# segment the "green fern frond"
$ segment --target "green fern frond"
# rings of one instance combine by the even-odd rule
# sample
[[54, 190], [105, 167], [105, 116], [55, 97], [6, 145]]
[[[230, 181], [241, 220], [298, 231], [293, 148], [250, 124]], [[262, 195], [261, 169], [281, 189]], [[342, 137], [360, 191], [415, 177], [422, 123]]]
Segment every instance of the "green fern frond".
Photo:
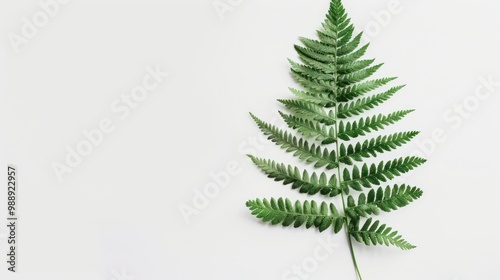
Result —
[[264, 134], [274, 143], [289, 152], [294, 152], [293, 155], [308, 163], [315, 163], [315, 167], [322, 167], [324, 166], [328, 169], [332, 169], [337, 167], [338, 163], [335, 151], [329, 151], [327, 149], [315, 144], [309, 145], [308, 141], [294, 136], [288, 132], [282, 130], [261, 120], [252, 114], [251, 115], [252, 117]]
[[359, 99], [346, 103], [339, 104], [337, 114], [339, 118], [344, 118], [356, 116], [360, 114], [381, 104], [389, 99], [397, 92], [405, 86], [403, 85], [401, 86], [393, 87], [385, 92], [378, 94], [373, 95], [368, 97]]
[[298, 189], [301, 193], [305, 193], [312, 195], [319, 193], [333, 197], [341, 193], [338, 183], [336, 175], [331, 175], [329, 179], [328, 176], [324, 171], [318, 176], [314, 171], [310, 176], [306, 169], [301, 173], [298, 167], [294, 167], [290, 165], [287, 166], [282, 163], [276, 163], [276, 161], [257, 158], [251, 155], [248, 155], [257, 167], [267, 174], [269, 178], [273, 178], [277, 181], [283, 181], [284, 185], [292, 184], [292, 189]]
[[350, 18], [343, 23], [345, 27], [346, 28], [342, 27], [340, 32], [338, 33], [339, 37], [338, 45], [339, 47], [340, 48], [346, 45], [351, 39], [354, 32], [354, 27], [351, 23], [349, 26], [346, 25], [350, 23]]
[[360, 162], [365, 158], [376, 157], [378, 152], [380, 155], [381, 153], [388, 152], [397, 148], [408, 142], [417, 135], [420, 133], [417, 131], [412, 131], [408, 132], [401, 132], [390, 135], [380, 136], [366, 140], [363, 143], [359, 142], [354, 145], [350, 143], [347, 147], [343, 142], [340, 146], [340, 156], [339, 161], [346, 164], [351, 165], [353, 164], [353, 160]]
[[351, 194], [347, 199], [347, 203], [346, 214], [353, 219], [357, 219], [360, 217], [366, 217], [369, 215], [379, 215], [381, 210], [385, 212], [391, 212], [392, 210], [396, 210], [407, 205], [422, 196], [423, 191], [416, 187], [410, 187], [404, 184], [400, 186], [394, 185], [392, 189], [388, 186], [385, 189], [381, 187], [376, 190], [374, 189], [370, 190], [368, 194], [361, 193], [358, 197], [357, 203]]
[[331, 81], [323, 80], [317, 80], [309, 77], [292, 69], [292, 73], [291, 74], [300, 85], [309, 90], [321, 93], [330, 93], [333, 91], [333, 87]]
[[362, 118], [356, 121], [340, 121], [338, 131], [338, 138], [346, 141], [360, 136], [364, 136], [368, 133], [382, 129], [400, 120], [410, 113], [415, 110], [402, 110], [386, 115], [381, 114], [375, 115], [371, 117]]
[[326, 64], [335, 62], [335, 56], [327, 54], [324, 54], [318, 51], [310, 49], [311, 48], [305, 48], [301, 46], [298, 45], [294, 45], [295, 49], [301, 56], [310, 58], [319, 62], [324, 63]]
[[382, 161], [377, 165], [371, 164], [369, 168], [367, 163], [363, 164], [361, 170], [355, 165], [353, 167], [351, 172], [347, 167], [343, 171], [343, 181], [340, 186], [349, 187], [357, 191], [362, 191], [362, 187], [370, 188], [374, 185], [379, 185], [383, 182], [394, 179], [395, 177], [408, 172], [426, 162], [426, 160], [418, 157], [408, 156], [408, 157], [396, 159], [385, 163]]
[[335, 134], [333, 127], [328, 127], [317, 122], [312, 121], [307, 119], [297, 117], [292, 115], [288, 115], [281, 112], [279, 112], [282, 117], [287, 124], [290, 128], [295, 129], [305, 137], [311, 137], [325, 145], [333, 143], [336, 141]]
[[291, 64], [293, 72], [307, 77], [311, 79], [320, 80], [332, 81], [333, 79], [331, 73], [326, 73], [319, 69], [297, 63], [289, 59], [289, 63]]
[[334, 204], [322, 202], [319, 206], [315, 201], [306, 201], [302, 203], [297, 200], [294, 204], [288, 199], [279, 198], [277, 201], [273, 197], [270, 201], [266, 199], [260, 200], [261, 199], [251, 200], [246, 203], [247, 207], [251, 210], [253, 215], [265, 222], [269, 222], [274, 225], [281, 223], [284, 227], [292, 226], [296, 228], [305, 225], [306, 228], [317, 227], [321, 233], [332, 226], [334, 233], [338, 233], [342, 229], [344, 222], [344, 217], [340, 215]]
[[383, 86], [396, 79], [395, 77], [390, 77], [392, 78], [387, 78], [377, 79], [361, 83], [347, 87], [339, 88], [337, 94], [337, 102], [347, 102], [363, 95], [378, 88]]
[[361, 70], [365, 69], [371, 65], [376, 60], [374, 59], [371, 59], [367, 60], [359, 60], [351, 63], [340, 65], [338, 65], [337, 72], [338, 74], [343, 75], [352, 73]]
[[322, 106], [326, 108], [330, 108], [333, 107], [337, 103], [335, 99], [331, 97], [331, 94], [326, 93], [322, 93], [303, 91], [298, 90], [293, 88], [289, 88], [290, 90], [298, 99], [306, 101], [311, 102], [319, 106]]
[[342, 44], [342, 47], [339, 48], [336, 54], [339, 56], [342, 56], [347, 55], [353, 52], [359, 45], [361, 41], [362, 36], [362, 32], [360, 32], [352, 41], [348, 42], [350, 43]]
[[337, 34], [330, 31], [324, 26], [327, 24], [323, 24], [323, 28], [324, 27], [326, 28], [322, 31], [317, 31], [318, 38], [319, 38], [322, 43], [329, 45], [333, 47], [337, 46]]
[[338, 57], [336, 63], [341, 65], [344, 64], [348, 64], [352, 63], [363, 56], [369, 46], [369, 42], [362, 47], [354, 52], [343, 56]]
[[[288, 199], [254, 200], [246, 202], [252, 213], [265, 222], [297, 227], [304, 225], [308, 228], [315, 227], [322, 231], [332, 227], [336, 234], [345, 226], [351, 254], [358, 278], [362, 279], [356, 260], [351, 239], [367, 245], [394, 245], [404, 250], [415, 248], [395, 231], [378, 221], [373, 221], [369, 216], [393, 211], [405, 206], [421, 197], [422, 190], [402, 184], [384, 188], [380, 185], [414, 169], [427, 160], [415, 156], [399, 157], [390, 161], [377, 161], [377, 157], [383, 153], [391, 152], [412, 140], [419, 133], [415, 131], [399, 132], [387, 135], [372, 135], [401, 120], [414, 110], [403, 109], [392, 113], [366, 116], [366, 112], [383, 104], [405, 86], [388, 86], [396, 77], [372, 78], [383, 64], [379, 63], [374, 64], [375, 60], [363, 58], [370, 44], [361, 45], [362, 33], [357, 33], [340, 0], [331, 0], [330, 7], [316, 39], [300, 38], [300, 45], [294, 45], [298, 57], [296, 61], [290, 60], [291, 74], [302, 89], [290, 89], [295, 99], [280, 99], [286, 110], [278, 112], [292, 132], [285, 131], [252, 116], [260, 129], [269, 139], [281, 148], [320, 170], [313, 171], [303, 170], [291, 165], [249, 155], [254, 164], [271, 178], [305, 194], [335, 197], [341, 201], [341, 212], [332, 204], [312, 200], [293, 204]], [[352, 190], [360, 192], [357, 200], [348, 193]], [[351, 140], [362, 136], [367, 138], [356, 142]], [[368, 218], [360, 229], [360, 220]], [[366, 158], [376, 163], [365, 163]]]
[[393, 231], [392, 227], [388, 227], [384, 224], [380, 224], [380, 222], [376, 221], [372, 223], [372, 218], [369, 218], [360, 230], [357, 226], [350, 230], [350, 235], [357, 241], [361, 243], [365, 243], [367, 245], [394, 245], [403, 250], [407, 250], [412, 249], [417, 247], [403, 239], [402, 235], [398, 235], [398, 231]]
[[306, 65], [310, 67], [321, 71], [325, 73], [332, 74], [336, 73], [336, 67], [331, 65], [331, 64], [321, 62], [303, 55], [299, 56], [300, 60]]
[[315, 50], [318, 52], [328, 55], [334, 55], [338, 52], [336, 47], [326, 43], [315, 40], [307, 39], [309, 38], [300, 37], [299, 39], [307, 48]]
[[339, 87], [346, 87], [357, 83], [364, 80], [369, 77], [373, 75], [383, 64], [379, 64], [374, 66], [354, 72], [347, 74], [342, 74], [337, 77], [337, 82]]
[[335, 123], [335, 116], [332, 115], [332, 110], [328, 113], [320, 106], [311, 102], [300, 100], [285, 100], [279, 99], [278, 101], [285, 105], [289, 109], [295, 113], [299, 115], [304, 116], [322, 123], [327, 125], [331, 125]]

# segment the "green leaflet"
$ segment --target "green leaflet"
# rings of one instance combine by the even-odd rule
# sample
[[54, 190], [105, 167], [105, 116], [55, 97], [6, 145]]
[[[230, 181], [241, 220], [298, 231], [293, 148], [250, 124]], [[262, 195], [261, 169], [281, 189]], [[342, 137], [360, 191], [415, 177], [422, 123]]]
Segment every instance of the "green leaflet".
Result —
[[372, 80], [360, 83], [348, 87], [338, 88], [336, 97], [337, 102], [347, 102], [363, 95], [381, 87], [396, 79], [397, 78], [391, 77], [389, 78], [384, 78]]
[[401, 235], [398, 235], [398, 231], [394, 231], [391, 227], [387, 227], [385, 224], [381, 224], [378, 220], [372, 223], [372, 218], [368, 218], [360, 230], [358, 225], [354, 225], [349, 231], [351, 236], [357, 241], [363, 243], [367, 245], [394, 245], [403, 250], [407, 250], [412, 249], [416, 247], [403, 239]]
[[[379, 185], [383, 182], [390, 180], [415, 168], [424, 163], [427, 160], [417, 157], [405, 157], [386, 162], [381, 161], [378, 165], [374, 164], [369, 165], [365, 163], [362, 166], [360, 170], [355, 164], [351, 171], [347, 168], [343, 169], [343, 180], [340, 184], [342, 187], [349, 187], [358, 191], [362, 191], [362, 187], [370, 188], [374, 185]], [[344, 188], [348, 192], [345, 188]]]
[[397, 86], [399, 87], [394, 87], [385, 92], [378, 94], [373, 95], [365, 98], [361, 98], [351, 102], [342, 104], [339, 104], [337, 114], [338, 118], [346, 118], [359, 115], [365, 111], [373, 108], [388, 100], [391, 97], [404, 86]]
[[364, 136], [368, 133], [380, 130], [400, 120], [413, 111], [414, 110], [402, 110], [386, 115], [380, 114], [370, 117], [362, 118], [358, 120], [354, 121], [340, 121], [338, 128], [338, 138], [346, 141], [360, 136]]
[[413, 131], [409, 132], [401, 132], [390, 135], [380, 136], [354, 144], [349, 144], [347, 147], [343, 142], [340, 146], [340, 156], [339, 161], [346, 164], [350, 165], [354, 164], [352, 160], [360, 162], [365, 158], [376, 157], [377, 153], [379, 154], [393, 150], [399, 147], [408, 142], [414, 137], [420, 133], [417, 131]]
[[289, 110], [293, 112], [299, 116], [302, 116], [317, 121], [326, 125], [331, 125], [335, 123], [335, 117], [332, 110], [327, 111], [320, 106], [312, 102], [298, 99], [294, 100], [277, 100], [286, 106]]
[[385, 189], [381, 187], [376, 190], [373, 189], [369, 191], [367, 195], [360, 193], [357, 203], [351, 194], [347, 199], [347, 207], [345, 210], [346, 215], [353, 219], [357, 219], [360, 217], [366, 217], [369, 215], [379, 215], [381, 210], [387, 212], [393, 211], [405, 206], [417, 199], [420, 198], [423, 192], [418, 187], [410, 187], [403, 184], [400, 186], [396, 185], [391, 189], [388, 185]]
[[328, 127], [316, 122], [303, 118], [297, 117], [293, 115], [289, 115], [279, 112], [282, 117], [287, 124], [290, 128], [295, 129], [300, 133], [306, 137], [311, 138], [311, 137], [318, 141], [322, 144], [328, 144], [336, 142], [336, 136], [333, 127]]
[[326, 165], [326, 169], [332, 169], [338, 166], [338, 161], [334, 150], [330, 152], [325, 148], [323, 150], [320, 145], [313, 144], [309, 145], [308, 141], [296, 137], [285, 131], [280, 130], [276, 127], [262, 121], [253, 115], [251, 115], [264, 134], [277, 145], [289, 152], [294, 152], [294, 156], [296, 156], [308, 163], [315, 162], [315, 167], [321, 167]]
[[252, 212], [252, 214], [257, 216], [257, 218], [261, 219], [265, 222], [269, 222], [274, 225], [281, 223], [284, 226], [292, 226], [296, 228], [305, 225], [306, 228], [317, 227], [321, 232], [332, 226], [334, 233], [338, 233], [342, 228], [344, 223], [344, 218], [339, 213], [334, 204], [322, 202], [319, 206], [315, 201], [307, 201], [301, 202], [297, 201], [293, 204], [287, 199], [280, 198], [276, 201], [273, 197], [270, 201], [266, 199], [261, 200], [259, 199], [248, 201], [246, 204]]
[[341, 190], [338, 185], [337, 178], [334, 174], [329, 179], [327, 174], [323, 171], [319, 176], [314, 172], [311, 174], [305, 170], [301, 172], [298, 167], [294, 167], [290, 165], [286, 166], [284, 163], [279, 164], [271, 160], [260, 159], [253, 156], [249, 155], [253, 162], [257, 166], [271, 178], [273, 178], [277, 181], [283, 181], [283, 185], [292, 184], [292, 189], [298, 189], [302, 193], [306, 193], [312, 195], [319, 193], [333, 197], [340, 194]]
[[368, 115], [369, 111], [380, 106], [403, 89], [403, 85], [389, 85], [396, 77], [372, 78], [383, 65], [370, 58], [363, 57], [370, 44], [361, 45], [362, 33], [357, 34], [340, 0], [331, 0], [330, 8], [315, 39], [300, 37], [300, 45], [294, 45], [299, 60], [289, 60], [292, 75], [300, 89], [290, 88], [293, 95], [290, 99], [278, 100], [285, 109], [279, 112], [284, 122], [292, 131], [287, 131], [265, 122], [251, 114], [253, 119], [264, 135], [278, 146], [317, 170], [309, 171], [296, 166], [248, 155], [254, 164], [270, 178], [289, 186], [289, 190], [311, 196], [321, 195], [338, 199], [339, 210], [332, 202], [300, 201], [292, 202], [287, 198], [249, 200], [246, 205], [257, 218], [274, 225], [314, 228], [324, 231], [330, 228], [334, 234], [345, 228], [354, 265], [359, 279], [362, 279], [351, 241], [355, 240], [366, 245], [392, 245], [404, 250], [415, 248], [389, 226], [373, 220], [372, 216], [394, 211], [406, 206], [422, 196], [423, 190], [403, 184], [383, 187], [379, 186], [425, 163], [425, 159], [412, 156], [397, 157], [388, 161], [376, 160], [380, 154], [392, 152], [412, 140], [420, 132], [409, 131], [378, 135], [373, 135], [401, 120], [414, 110], [404, 109], [384, 114], [379, 113]]

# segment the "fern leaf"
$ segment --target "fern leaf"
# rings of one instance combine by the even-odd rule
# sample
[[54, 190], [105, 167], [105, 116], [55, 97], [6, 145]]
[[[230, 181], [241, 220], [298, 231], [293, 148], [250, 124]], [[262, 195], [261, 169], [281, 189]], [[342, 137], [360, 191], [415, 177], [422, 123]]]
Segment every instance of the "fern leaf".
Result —
[[335, 57], [331, 55], [321, 53], [317, 51], [313, 50], [309, 48], [305, 48], [298, 45], [295, 45], [295, 50], [298, 52], [300, 56], [307, 57], [322, 63], [331, 63], [335, 62]]
[[284, 185], [292, 184], [292, 189], [298, 189], [301, 193], [305, 193], [312, 195], [319, 193], [333, 197], [340, 194], [340, 190], [336, 176], [332, 175], [329, 179], [327, 174], [323, 172], [318, 176], [316, 173], [309, 174], [305, 169], [302, 173], [297, 167], [287, 166], [282, 163], [277, 163], [274, 161], [257, 158], [251, 155], [248, 155], [254, 163], [257, 166], [271, 178], [274, 178], [275, 181], [283, 181]]
[[364, 80], [369, 77], [377, 71], [383, 64], [379, 64], [359, 71], [347, 74], [339, 75], [337, 81], [339, 87], [346, 87], [357, 83]]
[[339, 49], [336, 54], [339, 56], [347, 55], [351, 53], [359, 46], [362, 36], [362, 32], [358, 34], [353, 40], [339, 48]]
[[417, 131], [411, 131], [409, 132], [401, 132], [390, 135], [383, 136], [379, 136], [375, 138], [370, 139], [363, 142], [359, 142], [354, 145], [350, 144], [346, 147], [344, 143], [340, 144], [339, 155], [340, 153], [339, 161], [346, 164], [351, 165], [353, 164], [353, 160], [360, 162], [365, 158], [376, 157], [378, 152], [380, 154], [387, 151], [388, 152], [397, 148], [408, 142], [417, 135], [420, 133]]
[[340, 88], [338, 89], [337, 100], [339, 102], [346, 102], [352, 100], [365, 94], [382, 86], [383, 86], [396, 79], [395, 77], [390, 77], [392, 78], [387, 78], [377, 79], [361, 83], [347, 87]]
[[361, 193], [358, 197], [357, 204], [354, 198], [350, 195], [347, 200], [346, 215], [353, 219], [357, 219], [360, 217], [366, 217], [369, 215], [379, 215], [381, 210], [385, 212], [391, 212], [392, 210], [396, 210], [407, 205], [422, 196], [423, 191], [416, 187], [411, 187], [403, 184], [402, 186], [394, 185], [392, 189], [388, 186], [385, 189], [381, 187], [376, 190], [374, 189], [370, 190], [368, 194]]
[[319, 80], [311, 78], [308, 76], [296, 71], [292, 69], [292, 73], [291, 74], [297, 82], [305, 88], [314, 91], [326, 93], [333, 92], [333, 88], [331, 82], [332, 81], [323, 80]]
[[308, 141], [296, 137], [285, 131], [281, 130], [274, 126], [262, 121], [255, 116], [251, 115], [261, 130], [272, 142], [289, 152], [294, 152], [294, 156], [298, 157], [307, 163], [314, 163], [316, 168], [325, 166], [328, 169], [332, 169], [338, 167], [337, 159], [335, 151], [328, 151], [328, 149], [320, 147], [315, 144], [309, 145]]
[[360, 230], [358, 226], [354, 226], [350, 231], [351, 236], [357, 241], [361, 243], [365, 243], [367, 245], [387, 245], [385, 246], [393, 245], [403, 250], [409, 250], [414, 248], [417, 246], [414, 246], [408, 242], [400, 235], [390, 227], [388, 227], [384, 224], [380, 224], [380, 222], [376, 221], [372, 223], [372, 218], [369, 218]]
[[343, 24], [343, 26], [339, 29], [341, 30], [338, 34], [339, 38], [338, 43], [339, 48], [343, 47], [348, 44], [348, 43], [351, 39], [354, 32], [354, 27], [352, 24], [348, 25], [350, 22], [350, 21], [348, 18]]
[[[399, 132], [387, 135], [377, 135], [371, 138], [350, 142], [355, 138], [382, 130], [407, 116], [412, 110], [400, 110], [389, 114], [363, 115], [368, 111], [386, 102], [405, 86], [392, 86], [380, 92], [371, 93], [389, 84], [395, 77], [371, 78], [383, 64], [364, 58], [369, 44], [361, 44], [362, 33], [355, 33], [355, 28], [340, 0], [331, 0], [328, 12], [316, 39], [300, 38], [300, 45], [294, 45], [299, 63], [289, 59], [292, 76], [302, 89], [290, 89], [296, 98], [277, 100], [287, 108], [279, 114], [294, 134], [264, 122], [252, 115], [260, 130], [274, 143], [305, 162], [327, 170], [313, 172], [282, 163], [249, 155], [254, 164], [271, 178], [304, 194], [337, 197], [342, 202], [342, 213], [332, 203], [309, 201], [292, 203], [289, 199], [251, 200], [246, 204], [257, 218], [275, 225], [317, 227], [321, 232], [331, 227], [336, 234], [345, 226], [349, 242], [354, 239], [367, 245], [394, 245], [404, 250], [415, 248], [390, 227], [373, 220], [370, 216], [399, 209], [421, 197], [423, 190], [405, 185], [379, 186], [423, 164], [426, 160], [415, 156], [401, 157], [390, 161], [368, 164], [365, 160], [396, 149], [407, 143], [417, 135], [417, 131]], [[355, 259], [353, 247], [349, 246], [358, 277], [362, 278]], [[357, 198], [349, 194], [351, 189], [360, 192]], [[360, 220], [366, 218], [364, 225], [360, 228]]]
[[331, 73], [326, 73], [316, 68], [303, 65], [300, 64], [293, 61], [289, 59], [289, 63], [290, 63], [292, 67], [292, 71], [297, 74], [300, 74], [307, 77], [311, 79], [332, 81], [334, 79]]
[[291, 110], [297, 114], [310, 118], [319, 122], [327, 125], [331, 125], [335, 123], [335, 117], [331, 114], [334, 112], [326, 113], [323, 108], [314, 103], [301, 100], [277, 100], [286, 106], [287, 108]]
[[299, 99], [310, 102], [322, 107], [329, 108], [335, 106], [336, 102], [335, 98], [332, 98], [329, 94], [313, 92], [303, 91], [298, 90], [293, 88], [289, 88], [292, 93]]
[[332, 74], [336, 72], [336, 67], [330, 64], [321, 62], [314, 59], [310, 58], [306, 56], [300, 55], [299, 57], [301, 61], [305, 64], [310, 67], [321, 71], [328, 74]]
[[327, 29], [327, 24], [325, 23], [323, 23], [323, 27], [326, 28], [322, 31], [317, 31], [317, 33], [318, 37], [322, 43], [327, 44], [331, 46], [337, 46], [337, 36], [336, 32], [333, 32]]
[[335, 133], [333, 127], [328, 128], [324, 125], [307, 119], [301, 118], [296, 117], [292, 115], [288, 115], [281, 112], [279, 112], [282, 117], [287, 124], [290, 128], [295, 129], [305, 137], [313, 137], [316, 141], [320, 141], [322, 145], [323, 144], [330, 144], [336, 142]]
[[251, 200], [246, 203], [247, 207], [251, 210], [253, 215], [265, 222], [269, 222], [274, 225], [281, 223], [284, 227], [292, 226], [296, 228], [305, 225], [306, 228], [317, 227], [321, 233], [332, 226], [334, 233], [338, 233], [342, 229], [344, 221], [344, 217], [340, 215], [334, 204], [322, 202], [319, 206], [315, 201], [306, 201], [302, 203], [297, 200], [294, 204], [288, 199], [279, 198], [277, 201], [273, 197], [270, 201], [266, 199], [260, 200], [261, 199]]
[[337, 50], [336, 46], [322, 42], [302, 37], [298, 38], [307, 48], [312, 49], [318, 52], [329, 55], [336, 55], [337, 51]]
[[347, 64], [355, 62], [356, 60], [360, 58], [364, 55], [366, 51], [369, 46], [369, 43], [366, 44], [354, 52], [344, 56], [338, 57], [336, 63], [341, 65], [343, 64]]
[[357, 121], [349, 122], [340, 121], [339, 125], [338, 138], [347, 141], [353, 138], [361, 136], [365, 136], [367, 133], [381, 129], [400, 120], [415, 110], [402, 110], [386, 115], [381, 114], [370, 117], [362, 118]]
[[379, 165], [371, 164], [369, 168], [367, 163], [363, 164], [361, 171], [355, 164], [351, 172], [346, 167], [343, 171], [343, 181], [341, 184], [344, 188], [349, 187], [358, 191], [362, 191], [362, 187], [370, 188], [374, 185], [379, 185], [383, 182], [385, 182], [410, 171], [413, 169], [426, 162], [426, 160], [418, 157], [408, 156], [408, 157], [396, 159], [384, 163], [383, 161], [378, 164]]
[[370, 66], [375, 60], [374, 59], [371, 59], [367, 60], [359, 60], [351, 63], [340, 65], [338, 65], [337, 72], [338, 74], [343, 75], [352, 73], [357, 71], [362, 70]]
[[368, 97], [360, 99], [347, 103], [343, 103], [338, 106], [337, 114], [338, 118], [344, 118], [356, 116], [364, 112], [377, 106], [386, 101], [390, 98], [397, 92], [405, 86], [401, 86], [393, 87], [385, 92]]

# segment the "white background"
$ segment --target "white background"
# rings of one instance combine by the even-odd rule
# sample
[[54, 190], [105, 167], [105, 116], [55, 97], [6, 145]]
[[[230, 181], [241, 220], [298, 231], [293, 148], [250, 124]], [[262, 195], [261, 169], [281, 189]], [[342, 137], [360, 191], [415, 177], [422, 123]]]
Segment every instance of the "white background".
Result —
[[[29, 19], [42, 9], [36, 0], [3, 1], [0, 6], [0, 119], [1, 145], [0, 166], [15, 164], [19, 169], [19, 274], [7, 273], [4, 261], [0, 266], [0, 279], [144, 280], [163, 279], [282, 279], [289, 269], [311, 261], [320, 239], [328, 240], [331, 232], [264, 226], [247, 212], [244, 201], [258, 197], [308, 198], [268, 179], [243, 155], [253, 148], [258, 156], [292, 162], [294, 158], [265, 141], [252, 148], [249, 141], [260, 134], [248, 115], [249, 110], [270, 122], [281, 107], [274, 99], [292, 97], [287, 88], [294, 85], [286, 58], [296, 58], [293, 48], [299, 36], [313, 37], [328, 8], [328, 1], [278, 0], [233, 1], [233, 10], [218, 14], [212, 0], [171, 1], [149, 0], [74, 0], [63, 6], [16, 54], [8, 34], [21, 34], [24, 16]], [[421, 150], [429, 161], [405, 180], [425, 190], [423, 198], [396, 213], [383, 214], [380, 219], [396, 228], [419, 248], [405, 253], [395, 248], [355, 246], [364, 279], [383, 280], [420, 279], [435, 280], [499, 279], [500, 243], [498, 222], [498, 143], [500, 86], [492, 87], [490, 96], [478, 101], [473, 95], [483, 79], [500, 80], [499, 2], [489, 1], [399, 1], [398, 11], [388, 21], [377, 21], [375, 14], [387, 12], [389, 0], [345, 1], [357, 30], [366, 30], [372, 43], [367, 55], [385, 63], [377, 77], [397, 75], [407, 87], [379, 109], [379, 113], [412, 107], [417, 110], [393, 129], [423, 131], [413, 142], [389, 156], [401, 156]], [[65, 163], [66, 150], [85, 139], [81, 131], [95, 129], [103, 118], [111, 119], [116, 128], [60, 183], [51, 166], [55, 162]], [[171, 75], [123, 120], [109, 106], [141, 82], [148, 66], [157, 66]], [[308, 272], [308, 279], [355, 279], [344, 233], [333, 237], [337, 243], [330, 256]], [[223, 172], [228, 164], [237, 164], [238, 174], [230, 177], [230, 183], [187, 223], [179, 211], [180, 206], [193, 206], [193, 196], [214, 180], [209, 174]], [[6, 255], [6, 227], [0, 226], [1, 256]], [[461, 118], [450, 109], [465, 102], [469, 109]], [[0, 217], [5, 217], [6, 187], [0, 193]], [[442, 134], [437, 141], [431, 140], [435, 130]]]

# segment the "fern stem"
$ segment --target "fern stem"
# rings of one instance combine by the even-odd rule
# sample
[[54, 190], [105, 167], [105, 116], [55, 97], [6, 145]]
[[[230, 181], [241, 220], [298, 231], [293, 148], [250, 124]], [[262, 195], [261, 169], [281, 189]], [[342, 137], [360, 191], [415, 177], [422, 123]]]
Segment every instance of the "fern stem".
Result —
[[[355, 270], [359, 280], [362, 280], [362, 278], [357, 262], [352, 242], [352, 238], [350, 233], [348, 219], [350, 219], [346, 216], [344, 221], [345, 229], [348, 241], [349, 247], [350, 252]], [[338, 182], [341, 193], [343, 212], [346, 213], [346, 207], [344, 195], [344, 190], [342, 189], [341, 164], [338, 158], [337, 160], [337, 168]], [[336, 102], [335, 107], [335, 120], [334, 118], [336, 145], [336, 153], [339, 158], [340, 156], [339, 142], [338, 133], [338, 102]], [[336, 81], [336, 76], [335, 79]]]
[[[351, 254], [353, 263], [357, 274], [359, 278], [359, 280], [362, 280], [362, 278], [357, 262], [353, 247], [351, 235], [350, 234], [348, 228], [346, 228], [346, 232], [348, 236], [348, 241]], [[346, 222], [345, 221], [347, 227], [347, 220]]]

